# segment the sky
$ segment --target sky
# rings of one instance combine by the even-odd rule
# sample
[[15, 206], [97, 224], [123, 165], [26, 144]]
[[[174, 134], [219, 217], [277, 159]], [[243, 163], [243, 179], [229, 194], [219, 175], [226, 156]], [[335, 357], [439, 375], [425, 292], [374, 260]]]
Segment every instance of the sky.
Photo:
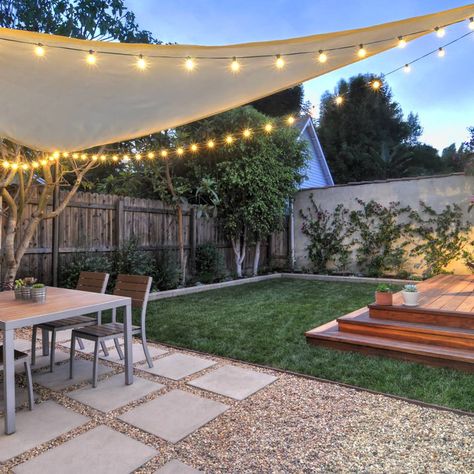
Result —
[[[431, 13], [468, 4], [467, 0], [392, 0], [388, 2], [380, 0], [354, 0], [348, 1], [326, 0], [125, 0], [126, 5], [135, 13], [140, 27], [149, 30], [161, 41], [188, 44], [214, 45], [290, 38], [368, 26]], [[421, 140], [441, 150], [453, 143], [460, 144], [468, 138], [467, 126], [474, 126], [474, 34], [446, 49], [446, 56], [441, 59], [434, 55], [415, 64], [409, 74], [401, 71], [387, 78], [395, 99], [401, 106], [406, 116], [411, 111], [419, 114], [420, 122], [424, 130]], [[467, 22], [447, 28], [447, 35], [441, 40], [433, 34], [411, 42], [406, 48], [388, 51], [304, 83], [305, 96], [318, 110], [321, 96], [327, 89], [332, 92], [340, 79], [367, 72], [379, 74], [390, 71], [412, 60], [468, 31]]]

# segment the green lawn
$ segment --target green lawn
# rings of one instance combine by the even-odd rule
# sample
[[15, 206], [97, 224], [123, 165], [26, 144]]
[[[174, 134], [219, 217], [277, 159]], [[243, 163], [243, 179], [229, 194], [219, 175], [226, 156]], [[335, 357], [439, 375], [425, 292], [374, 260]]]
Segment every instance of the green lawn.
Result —
[[465, 410], [474, 411], [474, 376], [457, 371], [436, 368], [379, 357], [369, 357], [362, 354], [325, 349], [307, 345], [304, 336], [305, 331], [372, 302], [374, 286], [365, 284], [335, 283], [282, 279], [217, 290], [150, 303], [147, 322], [149, 339], [215, 354], [298, 372], [423, 401]]

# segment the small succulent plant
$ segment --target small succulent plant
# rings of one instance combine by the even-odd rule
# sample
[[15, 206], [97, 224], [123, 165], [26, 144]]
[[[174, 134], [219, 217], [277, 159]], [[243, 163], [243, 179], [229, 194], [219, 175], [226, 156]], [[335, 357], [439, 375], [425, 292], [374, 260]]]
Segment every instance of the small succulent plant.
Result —
[[418, 292], [417, 286], [414, 284], [408, 284], [404, 286], [403, 291], [414, 293]]
[[36, 289], [43, 288], [46, 286], [42, 283], [35, 283], [37, 284], [33, 284], [32, 287], [33, 288], [38, 288]]
[[388, 293], [392, 292], [392, 289], [390, 285], [386, 284], [380, 284], [376, 287], [376, 291], [379, 292], [384, 293]]
[[17, 279], [16, 281], [15, 279], [15, 285], [14, 283], [15, 289], [19, 289], [25, 286], [25, 282], [21, 279]]

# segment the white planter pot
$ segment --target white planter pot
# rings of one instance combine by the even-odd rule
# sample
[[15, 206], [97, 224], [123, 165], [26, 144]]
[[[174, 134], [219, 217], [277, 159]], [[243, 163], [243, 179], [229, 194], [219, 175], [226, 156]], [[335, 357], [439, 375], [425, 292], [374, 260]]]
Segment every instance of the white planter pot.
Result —
[[418, 305], [419, 293], [417, 292], [412, 292], [402, 291], [402, 295], [404, 300], [404, 305], [407, 306], [416, 306]]

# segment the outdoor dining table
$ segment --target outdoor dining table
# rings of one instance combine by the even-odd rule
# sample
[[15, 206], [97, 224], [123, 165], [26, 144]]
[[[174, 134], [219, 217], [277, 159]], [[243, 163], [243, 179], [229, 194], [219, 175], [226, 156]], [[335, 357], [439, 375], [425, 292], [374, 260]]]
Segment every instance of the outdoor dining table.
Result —
[[121, 307], [125, 308], [124, 314], [125, 366], [125, 384], [130, 386], [133, 382], [132, 337], [131, 338], [132, 320], [131, 298], [62, 288], [48, 287], [46, 300], [43, 304], [30, 301], [15, 300], [13, 291], [0, 292], [0, 330], [3, 330], [3, 345], [5, 424], [5, 434], [13, 434], [15, 430], [15, 376], [14, 345], [15, 329], [53, 321], [57, 320]]

